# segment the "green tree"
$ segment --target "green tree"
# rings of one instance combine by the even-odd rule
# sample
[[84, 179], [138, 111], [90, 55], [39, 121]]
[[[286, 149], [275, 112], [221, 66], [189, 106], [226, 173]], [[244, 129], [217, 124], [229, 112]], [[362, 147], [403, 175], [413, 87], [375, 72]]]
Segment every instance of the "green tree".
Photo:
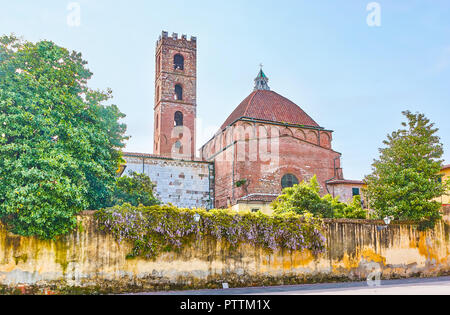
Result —
[[441, 205], [433, 199], [443, 195], [448, 184], [440, 182], [438, 174], [442, 165], [443, 147], [437, 134], [438, 129], [423, 114], [406, 111], [402, 114], [407, 118], [407, 122], [402, 122], [402, 128], [391, 133], [384, 142], [385, 147], [380, 149], [380, 157], [372, 165], [373, 172], [365, 178], [368, 186], [366, 194], [370, 201], [370, 205], [375, 211], [376, 217], [381, 218], [388, 216], [393, 216], [397, 219], [422, 220], [432, 222], [440, 218], [439, 210]]
[[286, 188], [283, 190], [283, 194], [276, 199], [272, 204], [275, 213], [279, 214], [292, 211], [301, 214], [310, 213], [316, 216], [327, 218], [333, 218], [333, 209], [329, 200], [321, 198], [320, 193], [320, 186], [315, 175], [308, 183], [304, 181], [299, 184], [292, 187]]
[[153, 192], [155, 186], [147, 175], [133, 172], [128, 176], [124, 176], [117, 179], [116, 184], [116, 188], [114, 193], [113, 204], [111, 205], [121, 205], [125, 203], [128, 203], [136, 207], [140, 205], [149, 206], [158, 205], [159, 201], [154, 197]]
[[294, 212], [302, 215], [310, 213], [317, 217], [328, 218], [367, 219], [367, 211], [362, 208], [360, 196], [355, 196], [352, 201], [348, 204], [339, 201], [339, 196], [334, 198], [329, 194], [322, 197], [320, 195], [320, 186], [315, 175], [308, 183], [304, 181], [300, 184], [283, 190], [283, 194], [276, 199], [272, 204], [272, 206], [276, 214], [280, 214], [290, 212]]
[[48, 41], [33, 43], [22, 41], [13, 36], [2, 36], [0, 40], [0, 218], [14, 233], [26, 236], [34, 235], [45, 239], [54, 238], [71, 230], [76, 224], [75, 215], [84, 209], [96, 209], [106, 205], [110, 202], [115, 183], [115, 175], [121, 161], [120, 149], [123, 145], [126, 126], [118, 122], [124, 116], [115, 105], [107, 106], [103, 104], [111, 98], [111, 91], [95, 91], [86, 86], [92, 74], [86, 67], [87, 62], [83, 60], [81, 53], [71, 52]]
[[[334, 214], [334, 218], [358, 219], [367, 219], [367, 211], [362, 207], [361, 200], [361, 196], [354, 196], [351, 202], [348, 204], [343, 203], [338, 201], [338, 198], [334, 198], [330, 200], [333, 208]], [[329, 195], [323, 198], [330, 198], [331, 196]]]

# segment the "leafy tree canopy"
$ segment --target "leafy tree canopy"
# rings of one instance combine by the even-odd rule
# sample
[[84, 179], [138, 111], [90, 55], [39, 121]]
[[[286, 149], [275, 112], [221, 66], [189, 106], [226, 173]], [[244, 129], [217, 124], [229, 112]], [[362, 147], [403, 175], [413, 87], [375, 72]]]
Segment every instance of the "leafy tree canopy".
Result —
[[334, 218], [358, 219], [367, 219], [368, 215], [367, 210], [363, 209], [361, 201], [361, 196], [354, 196], [352, 200], [349, 204], [343, 203], [338, 201], [338, 198], [332, 198], [329, 194], [323, 198], [329, 200], [333, 208]]
[[368, 185], [367, 194], [371, 206], [374, 210], [377, 217], [393, 216], [397, 219], [406, 220], [415, 220], [436, 221], [440, 216], [439, 210], [441, 205], [434, 199], [444, 194], [448, 183], [441, 182], [439, 172], [442, 166], [443, 147], [439, 138], [436, 134], [438, 130], [423, 113], [402, 112], [408, 121], [402, 123], [402, 128], [389, 134], [384, 142], [385, 147], [380, 149], [380, 157], [372, 165], [373, 173], [365, 178]]
[[153, 194], [153, 190], [155, 186], [147, 175], [134, 172], [130, 172], [130, 176], [124, 176], [117, 179], [115, 193], [114, 191], [113, 204], [111, 205], [121, 205], [125, 203], [131, 204], [131, 205], [136, 207], [142, 205], [147, 207], [159, 204], [159, 201], [155, 198]]
[[323, 197], [320, 196], [320, 186], [317, 179], [315, 175], [308, 183], [304, 181], [301, 183], [292, 187], [284, 189], [282, 194], [271, 204], [276, 214], [291, 212], [291, 211], [300, 214], [306, 214], [310, 213], [317, 217], [330, 218], [342, 218], [365, 219], [367, 215], [366, 211], [362, 208], [360, 196], [355, 196], [353, 202], [348, 205], [339, 201], [339, 197], [333, 198], [330, 194]]
[[121, 160], [121, 154], [119, 150], [123, 145], [126, 126], [118, 122], [124, 116], [115, 105], [107, 106], [103, 104], [112, 97], [111, 91], [95, 91], [86, 86], [92, 74], [86, 67], [87, 63], [82, 57], [81, 53], [71, 52], [48, 41], [33, 43], [22, 41], [13, 36], [2, 36], [0, 43], [0, 219], [15, 233], [27, 236], [35, 235], [44, 238], [54, 238], [69, 231], [76, 223], [75, 215], [82, 210], [99, 208], [108, 205], [115, 183], [115, 175]]

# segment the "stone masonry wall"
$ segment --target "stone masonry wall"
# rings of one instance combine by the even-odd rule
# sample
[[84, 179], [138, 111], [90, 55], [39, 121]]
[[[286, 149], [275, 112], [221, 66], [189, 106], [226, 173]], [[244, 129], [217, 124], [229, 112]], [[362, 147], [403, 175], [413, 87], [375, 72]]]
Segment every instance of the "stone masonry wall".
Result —
[[200, 208], [211, 209], [213, 205], [214, 191], [213, 192], [214, 178], [213, 164], [199, 161], [187, 161], [163, 158], [153, 156], [137, 155], [125, 155], [124, 157], [127, 163], [124, 175], [132, 171], [145, 174], [149, 176], [152, 182], [156, 184], [155, 195], [163, 204], [171, 203], [178, 207], [187, 208]]

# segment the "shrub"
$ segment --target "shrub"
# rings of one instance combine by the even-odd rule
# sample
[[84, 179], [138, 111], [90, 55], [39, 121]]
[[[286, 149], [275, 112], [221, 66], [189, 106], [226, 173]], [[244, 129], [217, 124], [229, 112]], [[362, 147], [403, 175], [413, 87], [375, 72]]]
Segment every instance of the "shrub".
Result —
[[333, 209], [331, 203], [326, 199], [321, 198], [320, 193], [320, 186], [315, 175], [308, 183], [304, 181], [299, 184], [289, 188], [285, 188], [282, 195], [277, 198], [272, 204], [274, 211], [279, 214], [292, 211], [301, 215], [309, 213], [319, 217], [329, 218], [333, 217]]
[[243, 186], [247, 184], [247, 180], [245, 179], [237, 181], [236, 180], [235, 186], [238, 187], [238, 188]]
[[[134, 246], [130, 257], [142, 256], [148, 258], [156, 258], [161, 252], [179, 250], [184, 246], [190, 244], [194, 241], [208, 236], [218, 240], [226, 240], [233, 248], [242, 243], [246, 243], [261, 247], [270, 251], [278, 249], [301, 250], [309, 249], [315, 254], [323, 252], [325, 248], [325, 239], [322, 233], [322, 222], [310, 215], [302, 216], [291, 212], [272, 216], [268, 216], [261, 213], [253, 213], [239, 214], [226, 210], [198, 210], [180, 209], [170, 205], [146, 207], [142, 206], [136, 207], [127, 204], [103, 210], [96, 213], [96, 218], [101, 229], [110, 233], [120, 242], [125, 241], [132, 241]], [[199, 214], [201, 218], [197, 223], [194, 218], [194, 214]]]
[[128, 203], [134, 206], [137, 206], [141, 204], [144, 206], [151, 206], [159, 204], [159, 201], [154, 197], [153, 192], [155, 185], [151, 181], [149, 176], [135, 172], [131, 172], [129, 176], [125, 176], [118, 178], [117, 177], [115, 190], [114, 192], [112, 205], [120, 205], [126, 203]]
[[290, 212], [292, 211], [298, 214], [303, 215], [310, 213], [316, 217], [329, 218], [342, 218], [365, 219], [368, 213], [361, 206], [360, 196], [355, 196], [350, 204], [346, 204], [339, 201], [339, 197], [333, 198], [330, 194], [323, 197], [320, 196], [320, 188], [316, 176], [314, 176], [309, 183], [303, 182], [294, 186], [283, 190], [283, 194], [276, 199], [272, 204], [275, 213], [280, 214]]
[[348, 204], [343, 203], [335, 200], [332, 201], [334, 213], [334, 218], [360, 219], [367, 219], [368, 215], [367, 210], [363, 209], [361, 203], [361, 196], [354, 196], [352, 202]]

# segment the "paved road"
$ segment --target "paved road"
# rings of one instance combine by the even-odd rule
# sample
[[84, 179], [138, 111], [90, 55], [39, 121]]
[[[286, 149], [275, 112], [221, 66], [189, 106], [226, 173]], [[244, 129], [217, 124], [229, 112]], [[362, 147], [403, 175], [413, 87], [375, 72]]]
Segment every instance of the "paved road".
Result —
[[171, 292], [141, 293], [145, 295], [234, 295], [450, 295], [450, 277], [442, 277], [440, 278], [434, 278], [391, 280], [381, 281], [381, 285], [376, 287], [369, 287], [366, 282], [343, 283], [317, 284], [289, 286], [266, 287], [244, 288], [235, 288], [223, 290], [207, 290], [189, 291]]

